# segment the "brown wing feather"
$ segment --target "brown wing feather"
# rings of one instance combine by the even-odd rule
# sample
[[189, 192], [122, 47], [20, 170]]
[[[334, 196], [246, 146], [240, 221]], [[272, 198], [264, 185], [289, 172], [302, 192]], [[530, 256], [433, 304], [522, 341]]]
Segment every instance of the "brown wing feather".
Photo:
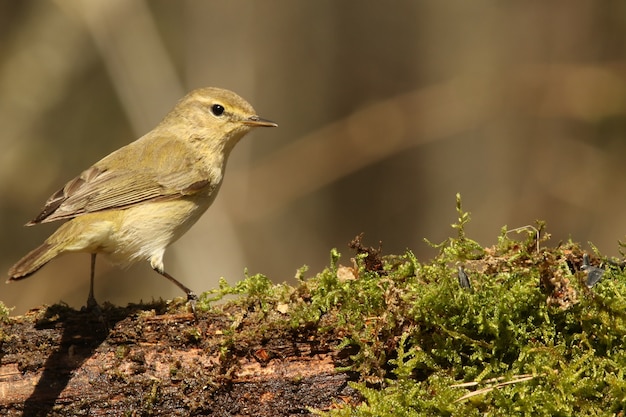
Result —
[[[181, 163], [181, 155], [169, 165], [172, 170], [168, 172], [162, 172], [164, 155], [161, 151], [159, 157], [155, 159], [161, 169], [154, 171], [150, 163], [154, 157], [154, 148], [150, 151], [151, 158], [142, 160], [142, 164], [128, 162], [128, 158], [134, 150], [130, 147], [124, 156], [124, 166], [129, 168], [108, 170], [102, 166], [111, 165], [111, 159], [115, 158], [119, 153], [112, 154], [70, 181], [48, 199], [40, 214], [26, 225], [31, 225], [76, 217], [82, 214], [129, 207], [145, 201], [170, 199], [199, 192], [212, 185], [209, 176], [190, 163]], [[162, 152], [168, 152], [168, 146], [161, 146]], [[132, 168], [142, 166], [141, 172]], [[146, 156], [145, 152], [139, 155]]]

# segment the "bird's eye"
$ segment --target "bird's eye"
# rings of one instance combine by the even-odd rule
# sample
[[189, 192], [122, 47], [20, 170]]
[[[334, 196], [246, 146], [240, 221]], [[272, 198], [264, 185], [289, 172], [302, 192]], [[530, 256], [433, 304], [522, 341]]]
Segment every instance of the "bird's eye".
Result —
[[218, 104], [214, 104], [211, 108], [211, 112], [216, 116], [221, 116], [224, 112], [225, 110], [223, 106]]

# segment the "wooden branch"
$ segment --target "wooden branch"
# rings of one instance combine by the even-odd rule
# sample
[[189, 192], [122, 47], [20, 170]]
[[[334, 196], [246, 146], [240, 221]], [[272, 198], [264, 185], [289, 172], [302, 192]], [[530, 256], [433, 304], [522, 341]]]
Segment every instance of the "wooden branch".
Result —
[[238, 337], [245, 329], [232, 329], [234, 312], [199, 313], [197, 317], [186, 313], [166, 313], [167, 307], [163, 302], [151, 305], [122, 308], [106, 306], [101, 315], [77, 311], [61, 306], [35, 310], [24, 316], [9, 319], [0, 325], [0, 415], [14, 416], [65, 415], [138, 415], [197, 416], [204, 415], [273, 416], [310, 415], [310, 408], [324, 409], [359, 400], [357, 393], [347, 385], [347, 375], [335, 372], [331, 345], [318, 339], [313, 331], [303, 334], [277, 333], [253, 340]]

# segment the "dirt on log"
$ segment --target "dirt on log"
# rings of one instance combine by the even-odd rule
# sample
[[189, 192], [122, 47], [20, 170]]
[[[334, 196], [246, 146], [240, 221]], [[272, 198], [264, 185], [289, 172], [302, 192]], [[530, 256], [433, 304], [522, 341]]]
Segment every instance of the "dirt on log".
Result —
[[65, 306], [36, 309], [23, 316], [5, 319], [0, 325], [0, 416], [116, 416], [120, 415], [139, 416], [156, 415], [179, 416], [291, 416], [312, 415], [311, 409], [325, 409], [359, 401], [358, 394], [347, 385], [348, 375], [336, 372], [332, 346], [337, 342], [320, 338], [314, 329], [291, 331], [261, 330], [262, 337], [248, 339], [236, 336], [245, 324], [245, 311], [221, 310], [192, 314], [163, 303], [125, 307], [105, 306], [99, 314], [77, 311]]

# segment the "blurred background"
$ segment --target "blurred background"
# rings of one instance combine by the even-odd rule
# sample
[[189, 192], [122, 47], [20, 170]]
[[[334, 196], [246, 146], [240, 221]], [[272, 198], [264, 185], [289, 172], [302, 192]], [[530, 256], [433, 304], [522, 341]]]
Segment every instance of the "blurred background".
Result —
[[[278, 129], [260, 129], [245, 138], [233, 152], [219, 198], [197, 225], [165, 254], [166, 270], [199, 293], [215, 287], [222, 276], [232, 283], [243, 278], [244, 271], [264, 273], [276, 282], [291, 281], [297, 269], [306, 264], [311, 275], [327, 266], [331, 247], [339, 248], [347, 265], [352, 254], [346, 245], [355, 235], [365, 231], [365, 244], [375, 246], [382, 240], [384, 253], [401, 253], [409, 247], [424, 262], [435, 254], [422, 240], [440, 241], [455, 234], [449, 225], [456, 220], [455, 193], [462, 193], [464, 208], [473, 214], [467, 235], [485, 245], [494, 244], [502, 226], [514, 228], [545, 219], [554, 245], [560, 240], [591, 241], [606, 255], [618, 256], [618, 241], [626, 235], [626, 28], [626, 1], [439, 1], [399, 0], [391, 2], [274, 0], [211, 2], [195, 0], [75, 0], [39, 1], [0, 1], [0, 271], [4, 271], [56, 229], [56, 223], [24, 228], [54, 191], [97, 160], [149, 131], [188, 90], [205, 85], [233, 89], [253, 104], [259, 115], [279, 122]], [[77, 308], [83, 305], [88, 293], [89, 254], [70, 254], [57, 259], [29, 279], [0, 287], [0, 299], [18, 315], [33, 307], [62, 300]], [[96, 299], [121, 304], [182, 296], [179, 290], [142, 263], [125, 270], [116, 269], [100, 256], [97, 266]]]

